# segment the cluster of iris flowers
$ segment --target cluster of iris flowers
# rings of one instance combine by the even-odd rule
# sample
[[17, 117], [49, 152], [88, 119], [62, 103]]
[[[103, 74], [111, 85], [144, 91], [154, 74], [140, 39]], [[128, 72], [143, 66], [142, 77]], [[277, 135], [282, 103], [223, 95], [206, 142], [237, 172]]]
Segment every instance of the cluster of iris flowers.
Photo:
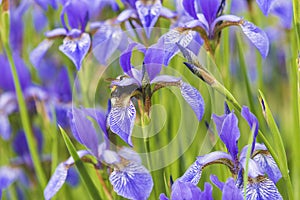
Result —
[[[230, 84], [225, 87], [215, 77], [210, 68], [203, 65], [199, 53], [204, 52], [216, 63], [221, 59], [220, 46], [225, 36], [234, 46], [239, 46], [240, 36], [228, 31], [227, 27], [239, 27], [249, 48], [256, 48], [257, 60], [267, 59], [270, 52], [270, 47], [277, 36], [247, 20], [248, 16], [238, 15], [248, 10], [254, 21], [253, 6], [266, 17], [270, 14], [277, 19], [276, 23], [285, 30], [291, 29], [293, 8], [291, 1], [202, 0], [165, 1], [157, 0], [63, 0], [33, 1], [1, 0], [1, 39], [2, 45], [0, 57], [1, 72], [0, 85], [0, 129], [1, 143], [12, 149], [0, 168], [0, 197], [8, 199], [17, 199], [31, 198], [30, 190], [37, 190], [36, 195], [47, 200], [55, 197], [66, 182], [72, 188], [85, 184], [89, 197], [105, 199], [123, 198], [130, 199], [212, 199], [217, 197], [224, 199], [283, 199], [281, 192], [276, 185], [283, 177], [288, 189], [290, 183], [280, 158], [282, 154], [276, 153], [261, 131], [256, 109], [240, 105], [230, 91]], [[152, 106], [157, 102], [156, 93], [164, 95], [164, 88], [172, 88], [180, 91], [182, 98], [191, 110], [190, 115], [196, 115], [194, 119], [206, 124], [206, 128], [202, 127], [197, 130], [209, 132], [220, 140], [212, 151], [204, 155], [191, 155], [195, 161], [178, 176], [154, 178], [150, 163], [146, 164], [139, 156], [138, 147], [145, 146], [145, 151], [151, 156], [149, 140], [145, 134], [141, 145], [133, 141], [133, 131], [136, 124], [143, 126], [160, 118], [151, 118]], [[92, 105], [86, 102], [82, 72], [89, 71], [88, 67], [109, 68], [116, 59], [118, 69], [114, 68], [114, 74], [119, 73], [117, 77], [109, 78], [109, 87], [99, 95], [109, 92], [109, 97], [100, 104]], [[220, 116], [211, 113], [205, 106], [205, 99], [200, 92], [199, 88], [180, 75], [169, 74], [167, 68], [171, 68], [173, 60], [182, 70], [189, 71], [213, 89], [226, 98], [225, 113]], [[67, 159], [59, 157], [58, 141], [52, 142], [52, 154], [45, 154], [43, 150], [47, 139], [52, 140], [61, 140], [67, 146], [71, 157]], [[211, 173], [210, 180], [201, 178], [204, 170], [215, 164], [221, 164], [227, 167], [224, 176], [219, 177]], [[261, 102], [267, 122], [271, 130], [269, 108], [262, 95]], [[241, 116], [251, 129], [240, 129], [237, 120]], [[241, 135], [251, 141], [241, 149], [238, 144]], [[231, 70], [234, 75], [239, 69], [239, 64], [234, 60], [226, 62], [234, 66]], [[99, 66], [86, 66], [94, 57]], [[96, 173], [99, 184], [95, 186], [95, 182], [90, 177]], [[164, 188], [155, 189], [157, 182], [163, 182]], [[214, 100], [207, 104], [223, 104], [224, 102]], [[48, 176], [42, 166], [51, 166], [51, 172], [47, 169]], [[28, 33], [28, 29], [34, 30], [37, 38]], [[178, 55], [183, 55], [184, 60], [178, 64]], [[162, 32], [154, 27], [169, 29]], [[260, 132], [260, 143], [255, 141]], [[228, 80], [228, 73], [222, 77]], [[246, 55], [254, 52], [241, 52]], [[79, 79], [73, 78], [79, 73]], [[178, 112], [169, 114], [178, 116]], [[214, 123], [208, 123], [211, 118]], [[60, 130], [64, 136], [59, 135]]]

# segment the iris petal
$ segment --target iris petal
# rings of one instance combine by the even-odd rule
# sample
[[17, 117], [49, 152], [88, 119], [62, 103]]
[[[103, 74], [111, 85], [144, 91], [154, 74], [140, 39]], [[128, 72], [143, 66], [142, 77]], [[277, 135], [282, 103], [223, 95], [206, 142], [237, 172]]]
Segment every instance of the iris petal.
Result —
[[21, 170], [17, 168], [13, 168], [5, 166], [4, 166], [0, 168], [0, 190], [8, 188], [19, 176], [20, 178], [20, 176], [22, 172]]
[[10, 138], [11, 134], [11, 128], [9, 120], [7, 115], [1, 114], [0, 115], [0, 133], [1, 137], [5, 140], [8, 140]]
[[94, 155], [98, 155], [98, 140], [97, 133], [94, 127], [93, 128], [93, 123], [87, 118], [88, 116], [86, 112], [82, 109], [74, 108], [69, 113], [70, 123], [71, 129], [74, 136], [77, 140], [88, 148], [92, 151]]
[[[237, 143], [240, 136], [240, 132], [238, 126], [238, 120], [234, 113], [229, 113], [231, 114], [225, 115], [226, 116], [223, 121], [221, 130], [219, 129], [220, 130], [219, 134], [222, 141], [223, 141], [227, 148], [233, 159], [237, 159], [238, 149]], [[214, 121], [218, 121], [218, 119], [222, 118], [225, 116], [221, 116], [219, 117], [215, 115], [213, 115], [213, 117]]]
[[156, 1], [154, 4], [150, 5], [144, 3], [143, 1], [139, 0], [135, 3], [137, 10], [137, 12], [142, 24], [145, 29], [146, 34], [149, 39], [151, 32], [153, 26], [154, 26], [158, 19], [160, 15], [161, 9], [162, 8], [161, 1]]
[[184, 82], [182, 82], [181, 87], [181, 91], [182, 95], [186, 101], [191, 107], [195, 113], [199, 121], [202, 119], [204, 111], [204, 101], [199, 91], [190, 85]]
[[[59, 164], [56, 169], [54, 173], [50, 179], [45, 189], [44, 190], [44, 196], [46, 200], [48, 200], [50, 199], [58, 192], [65, 182], [67, 178], [69, 169], [74, 164], [74, 160], [71, 156], [67, 161], [64, 162]], [[81, 158], [90, 153], [87, 151], [83, 150], [77, 152], [79, 157]]]
[[81, 67], [82, 62], [88, 51], [90, 47], [91, 43], [90, 37], [89, 34], [85, 33], [83, 33], [78, 36], [79, 37], [67, 37], [63, 40], [63, 44], [59, 46], [59, 50], [63, 52], [64, 54], [70, 58], [75, 65], [77, 70], [79, 71]]
[[149, 196], [152, 190], [153, 185], [153, 181], [151, 176], [147, 169], [143, 166], [134, 162], [131, 162], [123, 168], [121, 169], [117, 169], [112, 172], [109, 178], [115, 192], [119, 195], [125, 198], [132, 199], [140, 200], [147, 199]]
[[200, 198], [201, 194], [201, 190], [195, 185], [189, 182], [183, 182], [178, 180], [172, 185], [172, 189], [171, 198], [173, 200], [177, 200], [194, 199], [202, 199]]
[[187, 13], [195, 19], [197, 19], [197, 16], [195, 8], [195, 0], [185, 0], [183, 1], [182, 2], [183, 6]]
[[125, 107], [121, 107], [117, 106], [112, 108], [108, 116], [108, 124], [110, 127], [111, 131], [118, 135], [127, 143], [132, 146], [131, 136], [133, 128], [136, 115], [136, 111], [134, 106], [132, 102], [130, 101], [129, 105]]
[[281, 200], [282, 198], [275, 184], [270, 180], [264, 177], [260, 177], [260, 178], [248, 184], [246, 190], [246, 199], [253, 200], [251, 199], [268, 200]]

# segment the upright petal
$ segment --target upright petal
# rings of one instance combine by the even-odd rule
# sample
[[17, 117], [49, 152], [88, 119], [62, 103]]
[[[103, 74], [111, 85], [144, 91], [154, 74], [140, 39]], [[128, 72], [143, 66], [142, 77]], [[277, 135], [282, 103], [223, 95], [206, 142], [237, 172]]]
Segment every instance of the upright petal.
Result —
[[246, 199], [253, 200], [251, 199], [268, 200], [281, 200], [283, 199], [275, 185], [274, 182], [273, 182], [267, 178], [261, 176], [249, 182], [246, 189]]
[[[219, 133], [221, 140], [223, 141], [232, 157], [232, 159], [237, 159], [238, 149], [237, 143], [240, 136], [240, 134], [238, 126], [238, 120], [234, 113], [232, 112], [226, 116], [222, 124], [222, 127], [220, 132]], [[214, 119], [218, 117], [214, 115], [213, 117]]]
[[123, 107], [119, 105], [113, 106], [108, 116], [108, 120], [107, 122], [110, 127], [111, 131], [120, 136], [125, 142], [131, 146], [132, 146], [131, 136], [134, 125], [134, 123], [136, 115], [136, 111], [133, 103], [130, 101], [128, 106]]
[[195, 8], [195, 0], [183, 0], [182, 3], [185, 10], [189, 15], [195, 19], [199, 19], [197, 17], [197, 14]]
[[199, 121], [202, 119], [204, 111], [204, 101], [201, 95], [198, 91], [198, 90], [193, 87], [190, 85], [184, 82], [182, 82], [181, 87], [181, 91], [182, 95], [186, 101], [191, 107], [195, 113]]
[[153, 45], [147, 49], [144, 59], [144, 64], [149, 77], [151, 82], [160, 72], [162, 67], [162, 66], [164, 58], [164, 49], [160, 46], [159, 42], [158, 44]]
[[45, 39], [30, 53], [30, 60], [33, 65], [36, 69], [38, 69], [40, 65], [39, 65], [41, 60], [44, 56], [48, 50], [52, 45], [54, 41], [54, 40]]
[[204, 0], [199, 0], [200, 5], [203, 13], [208, 23], [208, 24], [212, 24], [212, 22], [216, 19], [219, 8], [221, 5], [221, 0], [208, 0], [210, 1]]
[[148, 1], [137, 0], [136, 3], [135, 3], [138, 15], [142, 24], [145, 29], [146, 34], [149, 39], [151, 32], [151, 31], [153, 27], [157, 21], [160, 15], [161, 9], [162, 7], [161, 2], [160, 0], [152, 1], [146, 2]]
[[125, 198], [137, 200], [143, 200], [148, 198], [152, 190], [153, 186], [153, 181], [151, 176], [147, 169], [143, 166], [134, 162], [130, 162], [123, 168], [115, 169], [111, 174], [109, 177], [110, 182], [112, 185], [115, 192], [119, 195]]
[[89, 116], [87, 112], [86, 113], [84, 109], [73, 108], [69, 113], [70, 124], [72, 132], [77, 141], [84, 145], [91, 150], [94, 155], [97, 156], [98, 154], [98, 140], [97, 133], [94, 127], [92, 122], [87, 118]]
[[251, 113], [248, 107], [244, 106], [242, 108], [241, 114], [247, 121], [250, 127], [251, 130], [254, 126], [255, 127], [254, 134], [253, 142], [252, 145], [251, 154], [252, 154], [255, 147], [256, 138], [258, 133], [259, 125], [258, 121], [255, 115]]
[[70, 58], [75, 65], [78, 71], [80, 70], [82, 62], [88, 51], [90, 47], [91, 43], [90, 37], [88, 33], [80, 33], [79, 30], [75, 30], [73, 29], [68, 37], [67, 37], [63, 40], [63, 44], [59, 46], [59, 50], [63, 52], [64, 54]]
[[124, 72], [125, 73], [131, 77], [133, 77], [133, 75], [131, 69], [132, 69], [131, 62], [131, 57], [133, 49], [139, 44], [135, 43], [130, 43], [125, 51], [121, 54], [120, 59], [120, 65], [122, 68]]

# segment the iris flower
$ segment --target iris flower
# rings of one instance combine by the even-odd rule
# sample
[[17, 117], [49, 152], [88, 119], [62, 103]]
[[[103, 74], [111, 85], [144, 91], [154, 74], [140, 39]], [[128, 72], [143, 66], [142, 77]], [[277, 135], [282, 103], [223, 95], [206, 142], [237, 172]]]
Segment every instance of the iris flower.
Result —
[[[141, 164], [141, 160], [138, 154], [131, 149], [123, 147], [117, 152], [109, 149], [109, 144], [106, 139], [104, 142], [103, 139], [107, 136], [106, 127], [106, 116], [103, 112], [92, 109], [83, 109], [73, 108], [72, 112], [69, 113], [71, 127], [73, 135], [77, 141], [86, 146], [87, 150], [78, 151], [78, 154], [83, 160], [93, 164], [96, 170], [101, 169], [102, 163], [104, 163], [114, 170], [109, 176], [109, 180], [112, 185], [115, 192], [119, 195], [125, 198], [138, 200], [141, 199], [147, 199], [152, 191], [153, 183], [151, 175], [145, 167]], [[59, 164], [47, 185], [44, 191], [44, 198], [47, 200], [54, 196], [62, 186], [65, 181], [69, 171], [74, 164], [73, 158], [71, 157], [66, 161]], [[102, 135], [98, 135], [96, 130], [93, 126], [92, 122], [87, 117], [94, 119], [97, 122], [104, 134]], [[97, 161], [92, 163], [91, 159], [83, 159], [89, 156], [93, 156]]]
[[[220, 138], [227, 148], [228, 152], [217, 151], [198, 157], [196, 161], [190, 166], [183, 176], [178, 179], [178, 181], [191, 183], [197, 185], [201, 177], [202, 170], [212, 164], [223, 164], [228, 167], [234, 178], [237, 177], [235, 181], [232, 179], [228, 179], [226, 184], [220, 184], [215, 176], [211, 176], [213, 181], [223, 192], [223, 196], [237, 193], [236, 199], [243, 199], [243, 175], [246, 163], [246, 155], [248, 147], [245, 146], [238, 157], [238, 148], [237, 144], [240, 136], [240, 132], [238, 126], [238, 120], [234, 113], [226, 109], [226, 113], [222, 116], [212, 115]], [[262, 200], [273, 199], [282, 199], [282, 198], [275, 185], [277, 181], [281, 178], [281, 174], [275, 162], [264, 145], [255, 143], [256, 138], [258, 131], [258, 121], [255, 116], [251, 113], [247, 107], [242, 107], [242, 115], [246, 120], [251, 128], [254, 129], [254, 138], [249, 161], [248, 178], [249, 181], [247, 186], [246, 195], [246, 199], [258, 199]]]
[[189, 43], [193, 41], [193, 31], [197, 31], [200, 35], [204, 42], [205, 47], [207, 51], [213, 54], [215, 49], [219, 42], [221, 30], [226, 27], [233, 26], [237, 26], [241, 28], [243, 32], [251, 42], [258, 50], [264, 59], [268, 55], [269, 47], [269, 41], [267, 36], [264, 31], [263, 31], [252, 23], [240, 17], [233, 15], [221, 15], [224, 7], [225, 1], [217, 0], [212, 0], [208, 1], [204, 0], [184, 0], [183, 5], [186, 11], [192, 18], [192, 20], [187, 21], [182, 26], [170, 31], [164, 35], [165, 41], [166, 51], [172, 54], [166, 55], [165, 60], [169, 60], [174, 54], [178, 53], [178, 47], [174, 44], [179, 42], [183, 47], [187, 47]]
[[[131, 99], [134, 97], [141, 99], [144, 104], [145, 113], [149, 114], [151, 103], [151, 97], [154, 92], [161, 88], [168, 86], [175, 86], [180, 88], [182, 96], [191, 107], [199, 120], [200, 121], [203, 115], [204, 109], [204, 102], [200, 93], [193, 87], [187, 83], [183, 82], [180, 78], [167, 75], [159, 75], [162, 68], [164, 51], [161, 47], [159, 43], [155, 44], [147, 49], [141, 45], [136, 43], [131, 43], [125, 52], [120, 56], [120, 64], [125, 74], [121, 79], [113, 81], [111, 85], [113, 89], [111, 96], [111, 110], [108, 116], [107, 122], [112, 132], [118, 135], [128, 144], [132, 146], [131, 135], [136, 115], [136, 109]], [[139, 70], [132, 66], [131, 61], [132, 53], [135, 47], [144, 53], [144, 58], [142, 70]], [[152, 89], [151, 86], [155, 86]]]
[[176, 16], [175, 13], [166, 8], [162, 6], [162, 4], [161, 0], [123, 0], [123, 3], [128, 7], [118, 16], [117, 21], [119, 22], [123, 22], [129, 19], [129, 20], [133, 19], [134, 20], [143, 27], [144, 27], [146, 34], [148, 38], [150, 37], [152, 28], [153, 28], [157, 21], [159, 17], [172, 18]]

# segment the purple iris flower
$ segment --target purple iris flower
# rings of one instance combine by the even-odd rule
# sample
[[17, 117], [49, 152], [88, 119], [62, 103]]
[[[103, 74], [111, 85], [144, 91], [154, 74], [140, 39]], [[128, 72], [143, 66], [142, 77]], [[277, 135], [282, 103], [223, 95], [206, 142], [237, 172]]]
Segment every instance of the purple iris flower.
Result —
[[118, 16], [117, 21], [121, 23], [122, 22], [133, 19], [138, 21], [138, 25], [139, 23], [145, 30], [146, 34], [148, 38], [150, 37], [152, 28], [153, 28], [157, 21], [159, 17], [172, 18], [176, 16], [176, 14], [165, 7], [162, 6], [162, 4], [161, 0], [123, 0], [123, 3], [128, 7]]
[[[147, 49], [142, 45], [135, 43], [130, 43], [125, 53], [124, 51], [120, 58], [120, 64], [125, 74], [118, 79], [112, 82], [111, 105], [111, 109], [109, 113], [107, 123], [111, 130], [113, 132], [118, 135], [128, 144], [132, 147], [131, 135], [136, 115], [136, 109], [131, 99], [134, 97], [138, 99], [141, 99], [144, 104], [145, 113], [149, 114], [151, 103], [151, 97], [154, 92], [161, 88], [168, 86], [175, 86], [179, 88], [183, 97], [193, 110], [200, 121], [204, 111], [204, 101], [199, 91], [187, 83], [183, 82], [180, 78], [167, 75], [159, 75], [162, 68], [164, 57], [164, 49], [161, 48], [161, 44], [155, 44]], [[134, 48], [135, 48], [144, 53], [144, 60], [142, 70], [137, 70], [131, 63], [131, 59]], [[154, 85], [154, 89], [150, 88]]]
[[[97, 160], [96, 163], [92, 163], [97, 171], [101, 168], [101, 161], [114, 170], [110, 175], [109, 178], [115, 192], [122, 197], [130, 199], [147, 199], [152, 191], [153, 183], [151, 175], [145, 167], [141, 164], [141, 160], [138, 154], [131, 149], [123, 147], [117, 152], [109, 149], [109, 145], [105, 139], [104, 143], [102, 139], [107, 137], [106, 120], [106, 114], [102, 111], [91, 109], [83, 109], [73, 108], [72, 112], [69, 113], [71, 127], [73, 135], [77, 141], [86, 146], [88, 150], [84, 150], [78, 151], [78, 155], [82, 158], [88, 155], [92, 156]], [[73, 158], [70, 158], [66, 161], [59, 164], [46, 187], [44, 191], [44, 195], [47, 200], [54, 196], [62, 186], [66, 179], [69, 170], [74, 164]], [[96, 130], [93, 126], [92, 122], [87, 117], [91, 118], [97, 122], [104, 134], [98, 135]]]
[[[234, 113], [227, 110], [225, 114], [221, 116], [212, 115], [221, 140], [225, 145], [228, 151], [228, 153], [217, 151], [198, 157], [196, 161], [192, 164], [182, 177], [177, 180], [192, 183], [197, 185], [201, 177], [202, 171], [204, 168], [212, 164], [224, 164], [229, 168], [234, 177], [238, 177], [232, 184], [232, 180], [228, 180], [228, 188], [231, 188], [232, 193], [236, 193], [236, 188], [229, 185], [234, 185], [240, 190], [241, 195], [236, 195], [242, 197], [243, 187], [243, 169], [245, 168], [247, 147], [246, 145], [238, 157], [238, 147], [237, 145], [240, 134], [238, 126], [238, 120]], [[248, 178], [249, 182], [247, 186], [246, 195], [246, 199], [259, 199], [263, 200], [268, 199], [282, 199], [282, 198], [276, 187], [275, 183], [281, 178], [281, 174], [276, 164], [264, 145], [255, 143], [256, 137], [258, 133], [258, 121], [255, 116], [251, 113], [247, 107], [243, 107], [241, 113], [248, 123], [252, 130], [255, 126], [254, 133], [254, 142], [253, 147], [251, 150], [251, 156], [249, 160]], [[267, 173], [268, 177], [263, 176]], [[223, 193], [223, 196], [228, 195]], [[218, 187], [222, 189], [223, 187]]]
[[[269, 48], [269, 41], [265, 33], [251, 22], [247, 21], [240, 17], [233, 15], [221, 15], [223, 10], [224, 5], [224, 1], [218, 0], [212, 0], [208, 1], [204, 0], [186, 0], [182, 3], [186, 11], [193, 19], [185, 23], [181, 30], [183, 35], [180, 37], [185, 37], [187, 30], [193, 30], [198, 32], [204, 41], [205, 47], [209, 52], [213, 53], [216, 46], [219, 40], [221, 30], [226, 27], [231, 26], [239, 26], [243, 32], [259, 51], [264, 58], [267, 56]], [[217, 42], [213, 45], [212, 41]], [[202, 11], [202, 13], [197, 11]], [[187, 46], [181, 45], [185, 47]]]
[[[58, 37], [64, 37], [63, 44], [59, 46], [59, 50], [63, 52], [66, 56], [70, 58], [76, 67], [77, 70], [80, 70], [81, 65], [84, 58], [88, 52], [91, 44], [91, 40], [89, 34], [85, 32], [86, 25], [89, 19], [89, 5], [87, 1], [79, 1], [69, 0], [65, 2], [61, 15], [61, 21], [64, 28], [59, 28], [46, 32], [45, 34], [47, 38], [52, 39]], [[53, 42], [49, 41], [50, 40], [46, 40], [40, 44], [36, 50], [32, 53], [31, 57], [36, 59], [40, 59], [51, 46]], [[68, 22], [69, 28], [67, 25], [65, 19], [65, 14], [68, 18]]]
[[[25, 134], [23, 130], [22, 130], [18, 132], [17, 131], [16, 136], [12, 142], [12, 146], [14, 151], [18, 156], [12, 159], [10, 165], [0, 167], [0, 192], [5, 189], [7, 189], [10, 185], [16, 181], [29, 188], [32, 184], [28, 175], [28, 171], [33, 171], [33, 166], [32, 159], [30, 155], [29, 148], [26, 139]], [[37, 143], [37, 147], [40, 157], [41, 162], [50, 162], [51, 158], [49, 155], [42, 155], [43, 141], [43, 136], [41, 132], [38, 128], [33, 128], [33, 132]], [[73, 186], [77, 185], [78, 181], [78, 173], [72, 173], [67, 181], [69, 184], [69, 179], [72, 180]]]

